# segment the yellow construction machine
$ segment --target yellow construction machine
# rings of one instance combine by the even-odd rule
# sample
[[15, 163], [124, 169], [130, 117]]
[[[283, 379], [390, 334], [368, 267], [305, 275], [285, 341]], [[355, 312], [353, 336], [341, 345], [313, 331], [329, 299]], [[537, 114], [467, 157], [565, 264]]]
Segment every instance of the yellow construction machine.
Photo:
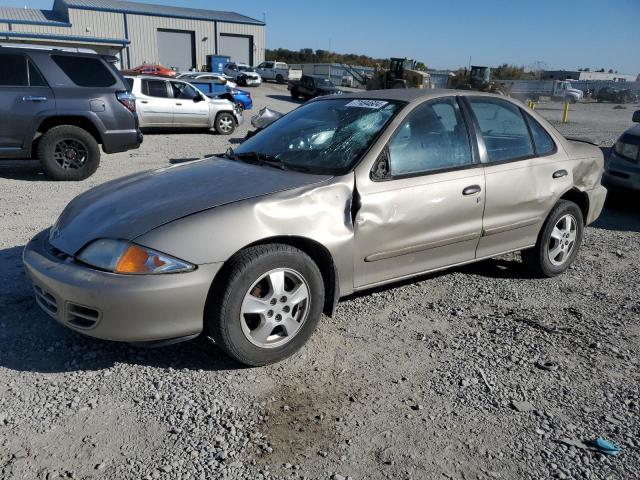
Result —
[[411, 59], [403, 58], [390, 58], [390, 69], [377, 68], [373, 75], [368, 81], [366, 85], [366, 90], [394, 89], [401, 88], [430, 88], [430, 77], [428, 73], [416, 69], [416, 61]]

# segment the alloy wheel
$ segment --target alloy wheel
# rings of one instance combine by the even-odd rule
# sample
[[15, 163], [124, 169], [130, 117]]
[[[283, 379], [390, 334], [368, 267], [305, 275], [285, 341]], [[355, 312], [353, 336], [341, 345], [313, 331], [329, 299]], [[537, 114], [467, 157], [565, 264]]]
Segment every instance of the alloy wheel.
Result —
[[62, 139], [55, 144], [53, 158], [60, 167], [64, 169], [79, 169], [86, 163], [88, 155], [87, 147], [80, 141], [73, 139]]
[[219, 119], [219, 126], [222, 131], [226, 133], [232, 131], [233, 127], [233, 120], [228, 116], [224, 116]]
[[577, 230], [577, 222], [574, 215], [566, 214], [557, 221], [551, 233], [548, 246], [548, 257], [551, 263], [556, 266], [563, 265], [571, 255], [576, 244]]
[[278, 268], [268, 271], [252, 284], [245, 295], [241, 306], [240, 319], [242, 330], [246, 338], [253, 344], [262, 348], [274, 348], [279, 347], [289, 342], [298, 334], [308, 315], [310, 298], [310, 290], [305, 280], [300, 273], [288, 268]]

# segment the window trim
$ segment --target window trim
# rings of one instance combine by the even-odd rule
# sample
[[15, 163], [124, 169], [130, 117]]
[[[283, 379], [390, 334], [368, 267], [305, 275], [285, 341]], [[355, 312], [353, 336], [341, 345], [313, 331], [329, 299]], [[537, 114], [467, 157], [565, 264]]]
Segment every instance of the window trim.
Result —
[[[36, 63], [33, 61], [29, 55], [25, 55], [27, 60], [27, 79], [29, 84], [28, 87], [31, 88], [50, 88], [49, 83], [46, 78], [38, 67]], [[35, 86], [31, 85], [31, 71], [30, 73], [29, 65], [33, 66], [34, 70], [36, 70], [42, 79], [46, 85], [39, 86]]]
[[[371, 181], [376, 183], [407, 179], [457, 171], [465, 170], [482, 166], [474, 137], [475, 133], [466, 117], [464, 107], [461, 101], [461, 96], [457, 95], [446, 95], [440, 97], [427, 99], [419, 103], [407, 113], [399, 125], [391, 135], [380, 154], [375, 160], [370, 170], [369, 177]], [[464, 165], [440, 168], [436, 169], [397, 175], [390, 175], [385, 178], [378, 178], [374, 177], [373, 173], [381, 155], [386, 154], [389, 158], [389, 144], [395, 137], [411, 114], [421, 107], [429, 103], [441, 101], [450, 98], [458, 105], [459, 111], [467, 133], [467, 140], [469, 144], [471, 157], [471, 163]]]

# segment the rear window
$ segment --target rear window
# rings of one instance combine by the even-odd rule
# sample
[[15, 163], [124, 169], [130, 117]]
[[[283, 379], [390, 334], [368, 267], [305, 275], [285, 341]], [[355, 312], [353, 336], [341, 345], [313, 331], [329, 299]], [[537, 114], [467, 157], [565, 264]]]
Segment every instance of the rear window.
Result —
[[166, 83], [164, 80], [142, 80], [142, 93], [147, 96], [163, 98], [168, 98], [169, 96]]
[[127, 85], [129, 91], [132, 91], [133, 89], [134, 84], [134, 80], [131, 78], [125, 78], [125, 81]]
[[116, 79], [109, 69], [101, 60], [94, 58], [77, 56], [57, 55], [52, 55], [52, 59], [63, 71], [71, 80], [74, 84], [84, 87], [107, 87], [112, 86], [116, 83]]

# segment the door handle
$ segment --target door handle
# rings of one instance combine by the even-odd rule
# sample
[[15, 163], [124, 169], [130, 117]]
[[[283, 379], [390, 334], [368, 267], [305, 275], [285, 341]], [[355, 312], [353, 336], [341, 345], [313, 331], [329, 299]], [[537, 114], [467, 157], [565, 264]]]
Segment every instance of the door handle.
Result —
[[174, 105], [180, 106], [183, 104], [181, 103], [177, 103]]
[[26, 96], [22, 97], [22, 100], [26, 102], [43, 102], [47, 101], [47, 97], [43, 96]]
[[564, 177], [568, 175], [568, 174], [567, 170], [562, 169], [554, 172], [552, 176], [555, 179]]
[[148, 104], [148, 101], [144, 100], [141, 100], [141, 103], [144, 104]]
[[472, 185], [463, 189], [463, 190], [462, 194], [466, 196], [476, 194], [480, 192], [482, 188], [478, 185]]

